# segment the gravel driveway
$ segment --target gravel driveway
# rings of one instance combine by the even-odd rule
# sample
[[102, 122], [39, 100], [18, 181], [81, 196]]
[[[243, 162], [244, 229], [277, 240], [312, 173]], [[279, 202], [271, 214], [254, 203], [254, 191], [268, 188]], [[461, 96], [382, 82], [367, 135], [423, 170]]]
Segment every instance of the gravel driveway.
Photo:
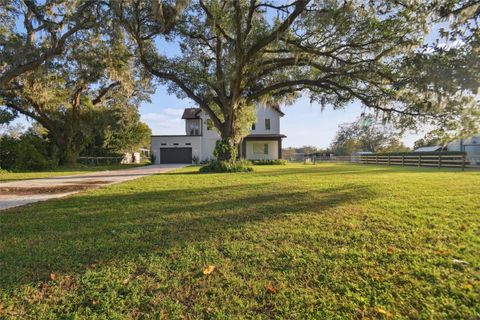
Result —
[[122, 170], [106, 171], [77, 175], [27, 180], [3, 183], [0, 184], [0, 210], [21, 206], [27, 204], [65, 196], [81, 192], [85, 190], [111, 184], [119, 183], [155, 174], [162, 173], [181, 168], [187, 166], [184, 164], [172, 164], [170, 165], [153, 165]]

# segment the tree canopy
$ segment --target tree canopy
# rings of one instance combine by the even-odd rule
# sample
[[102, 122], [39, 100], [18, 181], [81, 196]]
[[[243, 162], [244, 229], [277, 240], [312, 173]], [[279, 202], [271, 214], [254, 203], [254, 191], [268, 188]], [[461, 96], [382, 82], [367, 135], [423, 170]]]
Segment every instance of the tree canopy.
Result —
[[[58, 1], [48, 0], [44, 1], [40, 4], [33, 0], [0, 0], [0, 90], [12, 80], [26, 72], [33, 70], [53, 58], [62, 54], [68, 41], [80, 31], [89, 29], [100, 23], [107, 13], [101, 1], [89, 0], [75, 2], [63, 0]], [[18, 27], [18, 22], [23, 25]]]
[[480, 2], [472, 0], [431, 0], [418, 4], [413, 4], [411, 8], [419, 11], [421, 15], [428, 16], [430, 27], [441, 24], [434, 43], [426, 43], [406, 57], [401, 65], [406, 78], [400, 94], [401, 98], [407, 101], [414, 101], [425, 109], [435, 111], [439, 116], [433, 120], [426, 118], [420, 119], [423, 124], [428, 123], [436, 133], [442, 132], [443, 137], [448, 136], [452, 137], [469, 135], [480, 131], [480, 102], [479, 98], [480, 78], [480, 42], [478, 26], [480, 15]]

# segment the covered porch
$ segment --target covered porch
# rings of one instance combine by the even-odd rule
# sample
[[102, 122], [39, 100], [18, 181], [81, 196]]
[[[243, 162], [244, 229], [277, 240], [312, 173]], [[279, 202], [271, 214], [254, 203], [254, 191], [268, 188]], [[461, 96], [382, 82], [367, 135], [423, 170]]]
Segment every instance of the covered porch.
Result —
[[239, 146], [239, 156], [244, 159], [251, 160], [267, 160], [282, 159], [282, 139], [287, 136], [280, 134], [264, 134], [262, 135], [250, 135], [244, 138]]

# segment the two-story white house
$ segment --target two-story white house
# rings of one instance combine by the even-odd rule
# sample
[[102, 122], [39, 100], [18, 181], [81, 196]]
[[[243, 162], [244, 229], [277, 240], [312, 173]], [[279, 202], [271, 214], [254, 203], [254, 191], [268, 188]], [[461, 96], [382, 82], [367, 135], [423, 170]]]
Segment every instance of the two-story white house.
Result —
[[[191, 163], [195, 160], [200, 161], [210, 160], [214, 158], [213, 153], [216, 143], [220, 138], [219, 132], [215, 129], [212, 122], [203, 110], [199, 108], [188, 108], [184, 110], [182, 117], [185, 121], [185, 135], [152, 135], [152, 152], [155, 156], [155, 161], [157, 164], [178, 163]], [[280, 133], [280, 118], [285, 115], [278, 106], [262, 107], [264, 106], [257, 106], [256, 113], [257, 121], [252, 127], [249, 135], [245, 137], [239, 146], [239, 157], [250, 160], [273, 159], [281, 158], [282, 140], [286, 136]]]

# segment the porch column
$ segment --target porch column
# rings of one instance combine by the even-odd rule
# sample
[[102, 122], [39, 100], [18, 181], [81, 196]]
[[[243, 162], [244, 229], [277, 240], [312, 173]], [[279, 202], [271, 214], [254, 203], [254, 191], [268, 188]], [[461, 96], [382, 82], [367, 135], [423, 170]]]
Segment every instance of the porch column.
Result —
[[241, 143], [241, 158], [246, 159], [246, 139], [244, 138]]
[[282, 159], [282, 138], [279, 138], [278, 141], [278, 159]]

